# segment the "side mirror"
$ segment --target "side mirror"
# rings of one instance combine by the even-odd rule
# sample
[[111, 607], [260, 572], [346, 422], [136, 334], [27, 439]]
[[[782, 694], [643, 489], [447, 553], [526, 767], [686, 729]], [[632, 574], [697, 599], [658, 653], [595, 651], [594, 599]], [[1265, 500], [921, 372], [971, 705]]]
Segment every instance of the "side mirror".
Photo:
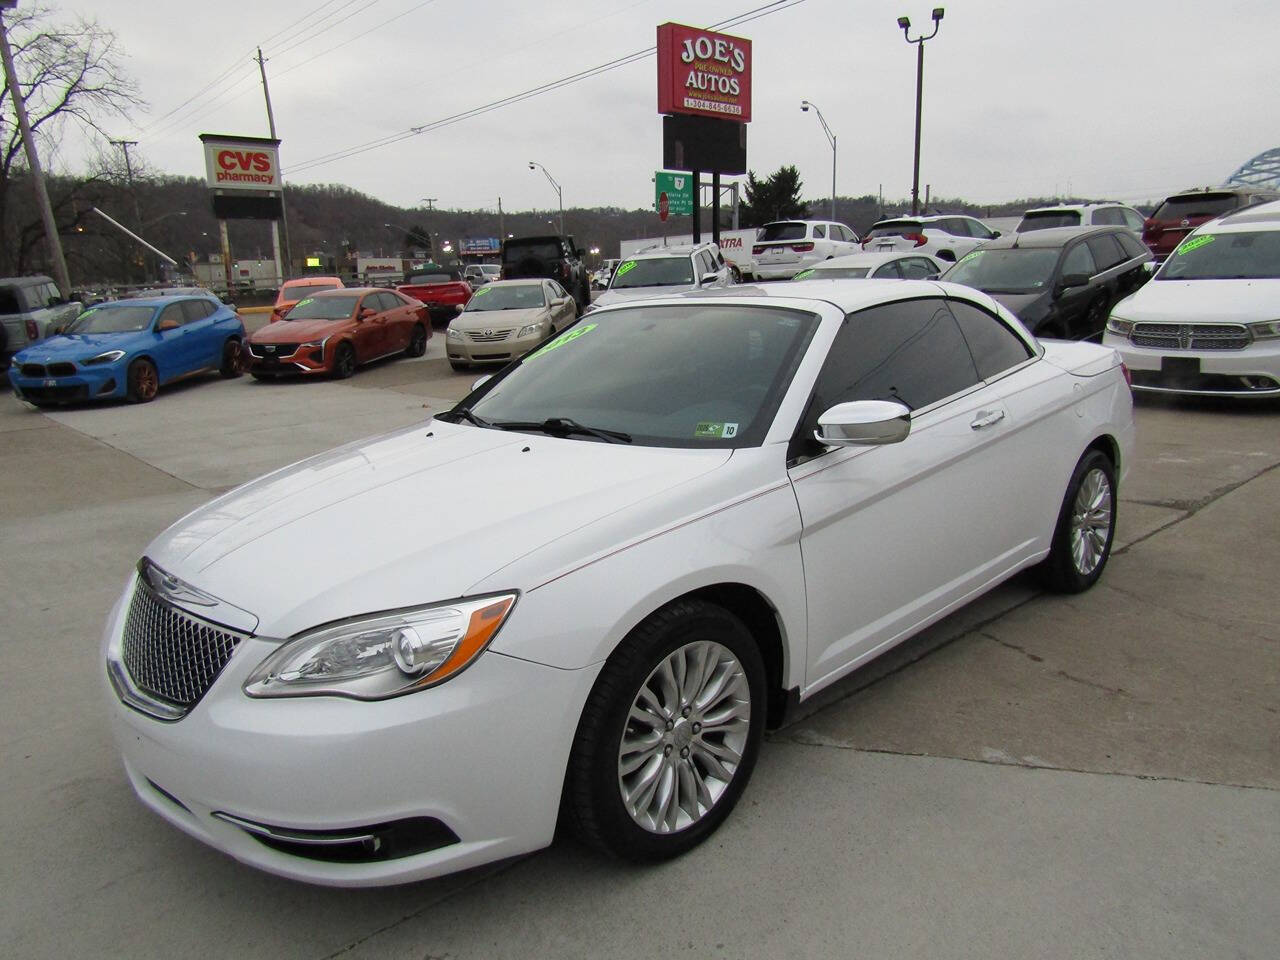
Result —
[[998, 238], [1002, 236], [1002, 232], [998, 230], [992, 230], [991, 233], [991, 238]]
[[814, 436], [821, 444], [833, 446], [859, 446], [897, 443], [906, 439], [910, 430], [910, 409], [900, 402], [884, 400], [864, 400], [838, 404], [821, 415]]
[[475, 391], [492, 378], [493, 374], [484, 374], [473, 381], [470, 387], [471, 391]]
[[171, 318], [166, 318], [159, 322], [156, 329], [160, 332], [179, 328], [179, 323]]
[[376, 311], [371, 308], [365, 307], [366, 308], [361, 308], [357, 315], [357, 320], [362, 321], [370, 318], [376, 315]]
[[1084, 287], [1089, 285], [1090, 277], [1084, 274], [1066, 274], [1061, 277], [1056, 287], [1055, 293], [1059, 294], [1068, 289]]

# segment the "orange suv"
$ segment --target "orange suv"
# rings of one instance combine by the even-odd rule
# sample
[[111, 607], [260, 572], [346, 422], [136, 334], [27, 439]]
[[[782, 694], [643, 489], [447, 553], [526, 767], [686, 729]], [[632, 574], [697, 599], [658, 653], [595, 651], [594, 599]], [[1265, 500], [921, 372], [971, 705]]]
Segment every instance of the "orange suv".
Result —
[[344, 287], [341, 278], [330, 276], [307, 276], [286, 281], [281, 287], [272, 310], [272, 322], [281, 319], [298, 301], [323, 290], [338, 289]]

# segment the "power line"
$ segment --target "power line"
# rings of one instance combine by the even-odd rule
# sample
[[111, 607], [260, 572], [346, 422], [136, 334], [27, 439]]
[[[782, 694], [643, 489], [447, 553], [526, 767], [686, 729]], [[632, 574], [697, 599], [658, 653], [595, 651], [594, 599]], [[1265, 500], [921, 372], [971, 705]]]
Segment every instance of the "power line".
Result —
[[[537, 86], [525, 91], [466, 110], [448, 117], [411, 127], [406, 130], [301, 162], [287, 171], [291, 175], [387, 146], [532, 98], [648, 58], [657, 48], [651, 46], [604, 63]], [[717, 29], [735, 26], [800, 5], [807, 0], [773, 0], [771, 2], [713, 24], [706, 29]]]
[[276, 72], [277, 78], [284, 75], [363, 37], [436, 1], [437, 0], [424, 0], [420, 3], [354, 36], [340, 42], [304, 60]]

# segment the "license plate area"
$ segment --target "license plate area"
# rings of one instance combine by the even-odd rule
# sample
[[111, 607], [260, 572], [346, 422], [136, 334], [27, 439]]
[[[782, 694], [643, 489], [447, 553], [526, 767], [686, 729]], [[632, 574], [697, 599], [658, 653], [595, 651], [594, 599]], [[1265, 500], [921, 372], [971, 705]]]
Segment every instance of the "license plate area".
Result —
[[1175, 385], [1191, 385], [1201, 376], [1201, 363], [1199, 357], [1161, 357], [1161, 374], [1162, 380]]

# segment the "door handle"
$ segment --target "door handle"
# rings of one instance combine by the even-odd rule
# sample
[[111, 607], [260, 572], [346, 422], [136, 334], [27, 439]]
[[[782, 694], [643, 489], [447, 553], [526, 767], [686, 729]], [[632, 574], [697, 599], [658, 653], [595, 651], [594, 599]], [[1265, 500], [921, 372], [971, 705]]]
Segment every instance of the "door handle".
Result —
[[970, 424], [971, 428], [975, 430], [979, 430], [993, 425], [1004, 419], [1006, 413], [1002, 410], [992, 410], [990, 411], [980, 411], [978, 415]]

